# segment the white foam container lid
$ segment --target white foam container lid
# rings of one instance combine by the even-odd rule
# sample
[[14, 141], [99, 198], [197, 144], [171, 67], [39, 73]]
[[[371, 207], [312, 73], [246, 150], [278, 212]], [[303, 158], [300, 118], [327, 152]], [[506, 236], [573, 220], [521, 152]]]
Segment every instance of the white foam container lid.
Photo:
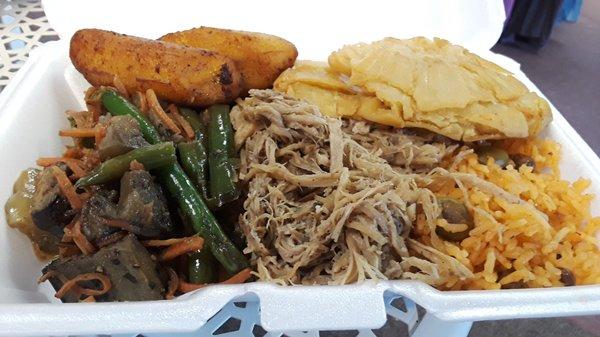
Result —
[[[63, 38], [63, 42], [51, 42], [33, 51], [29, 59], [0, 96], [0, 200], [3, 204], [11, 193], [12, 185], [20, 171], [34, 164], [37, 157], [60, 154], [65, 143], [57, 135], [58, 130], [68, 126], [63, 112], [68, 109], [83, 108], [82, 96], [87, 84], [71, 65], [68, 56], [68, 38], [77, 28], [96, 27], [153, 38], [168, 32], [203, 25], [257, 31], [279, 35], [295, 43], [303, 59], [325, 59], [329, 53], [347, 43], [376, 40], [384, 37], [439, 36], [463, 45], [510, 70], [532, 90], [541, 93], [520, 70], [516, 62], [488, 51], [500, 35], [504, 18], [502, 1], [483, 0], [386, 2], [382, 0], [333, 2], [327, 1], [306, 1], [288, 5], [280, 1], [187, 2], [174, 0], [168, 2], [107, 0], [70, 2], [47, 0], [44, 6], [51, 23]], [[386, 319], [383, 296], [386, 291], [400, 294], [416, 302], [437, 318], [447, 321], [463, 321], [550, 316], [564, 316], [600, 313], [600, 286], [579, 286], [566, 288], [441, 292], [423, 283], [415, 281], [382, 281], [343, 286], [306, 286], [284, 287], [263, 283], [211, 286], [171, 301], [77, 304], [60, 304], [53, 300], [53, 291], [46, 282], [39, 286], [35, 282], [43, 265], [33, 254], [27, 237], [6, 225], [4, 211], [0, 214], [0, 336], [76, 334], [107, 334], [194, 331], [231, 300], [251, 293], [260, 300], [261, 324], [267, 331], [356, 329], [381, 327]], [[600, 159], [553, 106], [554, 120], [543, 135], [559, 142], [563, 146], [562, 173], [566, 179], [590, 178], [593, 182], [589, 192], [600, 195]], [[600, 202], [596, 198], [592, 207], [594, 214], [600, 213]]]

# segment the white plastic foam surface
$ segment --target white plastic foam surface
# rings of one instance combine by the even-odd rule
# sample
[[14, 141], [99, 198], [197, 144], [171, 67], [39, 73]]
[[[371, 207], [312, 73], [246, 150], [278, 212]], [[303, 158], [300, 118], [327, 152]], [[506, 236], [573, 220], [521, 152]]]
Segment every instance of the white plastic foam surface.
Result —
[[[440, 292], [418, 281], [386, 281], [344, 286], [309, 286], [283, 287], [262, 283], [208, 287], [171, 301], [124, 303], [57, 304], [48, 284], [36, 285], [42, 265], [33, 255], [29, 241], [21, 234], [5, 225], [4, 211], [0, 214], [0, 335], [7, 336], [186, 332], [196, 330], [231, 300], [252, 293], [260, 300], [262, 326], [273, 331], [378, 328], [386, 320], [382, 294], [388, 290], [413, 300], [439, 319], [450, 321], [465, 321], [514, 318], [600, 314], [600, 286], [580, 286], [565, 288], [486, 291]], [[0, 202], [4, 202], [11, 194], [12, 184], [20, 171], [32, 165], [39, 156], [54, 156], [62, 151], [64, 143], [57, 135], [58, 130], [68, 126], [63, 112], [68, 109], [82, 108], [82, 97], [88, 83], [73, 69], [68, 58], [68, 45], [64, 42], [51, 42], [32, 52], [31, 57], [0, 96]], [[154, 26], [148, 30], [122, 23], [122, 12], [133, 13], [128, 1], [116, 5], [111, 1], [101, 2], [114, 10], [114, 21], [102, 17], [107, 12], [100, 12], [95, 2], [68, 2], [74, 8], [80, 10], [87, 6], [89, 10], [80, 19], [90, 20], [90, 24], [129, 33], [153, 37], [182, 27], [172, 22], [180, 18], [186, 26], [213, 25], [268, 32], [284, 36], [296, 43], [306, 58], [324, 59], [329, 52], [347, 42], [368, 41], [387, 36], [427, 35], [409, 29], [395, 32], [392, 25], [379, 37], [374, 30], [364, 35], [352, 36], [339, 28], [340, 39], [324, 36], [322, 40], [314, 36], [304, 39], [298, 31], [277, 28], [280, 23], [262, 27], [260, 13], [252, 13], [256, 26], [247, 20], [216, 20], [206, 13], [216, 14], [212, 11], [204, 10], [192, 15], [180, 8], [176, 16], [172, 7], [165, 8], [163, 17], [151, 16]], [[554, 120], [544, 135], [563, 145], [562, 173], [568, 179], [587, 177], [593, 181], [589, 192], [600, 195], [600, 160], [553, 106]], [[56, 0], [45, 3], [49, 15], [54, 14], [52, 22], [65, 37], [79, 26], [66, 24], [66, 14], [55, 15], [62, 4]], [[512, 71], [533, 90], [540, 92], [520, 71], [517, 63], [505, 57], [483, 51], [483, 56]], [[499, 35], [474, 31], [458, 40], [468, 44], [481, 38], [489, 43], [476, 44], [479, 50], [486, 50]], [[313, 19], [304, 18], [305, 25], [309, 26], [324, 18], [319, 11]], [[484, 27], [495, 27], [493, 15], [486, 15]], [[592, 205], [594, 214], [600, 213], [600, 203], [597, 198]], [[308, 1], [296, 5], [321, 9], [325, 4], [315, 7]], [[374, 21], [364, 22], [353, 20], [354, 24], [367, 27]], [[291, 22], [297, 21], [290, 9], [286, 9]], [[280, 8], [265, 1], [262, 8]], [[343, 7], [356, 9], [357, 5], [350, 1]], [[491, 1], [477, 1], [492, 9]], [[332, 14], [329, 20], [345, 21]], [[332, 22], [328, 29], [335, 31], [338, 26]], [[406, 16], [405, 12], [396, 10], [400, 18]], [[382, 16], [388, 15], [380, 3]], [[198, 22], [189, 21], [197, 14]], [[494, 37], [486, 41], [482, 36]], [[69, 17], [76, 16], [71, 10]]]
[[82, 1], [44, 0], [43, 5], [50, 23], [62, 38], [68, 38], [77, 30], [83, 28], [101, 28], [149, 38], [157, 38], [169, 32], [201, 26], [207, 26], [260, 32], [278, 35], [291, 41], [298, 47], [300, 59], [325, 59], [329, 53], [345, 44], [376, 40], [389, 36], [404, 38], [416, 36], [442, 37], [475, 50], [489, 50], [497, 40], [502, 30], [505, 15], [502, 0], [429, 0], [407, 1], [372, 0], [322, 1], [308, 0], [295, 2], [271, 0], [252, 1], [242, 0], [214, 1], [175, 0], [165, 1], [138, 0], [122, 1], [118, 0]]

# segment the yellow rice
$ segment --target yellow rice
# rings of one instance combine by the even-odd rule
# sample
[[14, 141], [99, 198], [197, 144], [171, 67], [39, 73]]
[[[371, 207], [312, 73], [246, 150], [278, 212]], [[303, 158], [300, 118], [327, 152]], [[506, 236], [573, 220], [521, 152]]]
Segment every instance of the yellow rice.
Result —
[[[469, 237], [458, 244], [439, 240], [434, 236], [429, 235], [427, 227], [417, 221], [416, 232], [419, 240], [456, 258], [474, 272], [474, 278], [467, 280], [449, 277], [441, 288], [450, 289], [498, 289], [504, 284], [522, 281], [530, 287], [560, 286], [561, 267], [572, 271], [578, 284], [600, 284], [600, 254], [594, 234], [600, 225], [600, 217], [591, 217], [590, 205], [594, 195], [584, 193], [590, 184], [589, 180], [580, 179], [572, 183], [561, 179], [559, 169], [560, 145], [550, 140], [521, 140], [517, 141], [504, 141], [501, 145], [511, 154], [519, 153], [531, 156], [536, 161], [536, 173], [526, 166], [516, 169], [511, 166], [503, 170], [490, 159], [486, 165], [479, 164], [476, 154], [467, 155], [457, 167], [456, 172], [472, 173], [499, 186], [533, 205], [548, 217], [548, 221], [532, 214], [531, 209], [522, 205], [514, 204], [480, 191], [477, 187], [465, 187], [468, 200], [474, 208], [486, 211], [474, 213], [475, 226]], [[435, 193], [462, 199], [464, 195], [460, 188], [449, 184]], [[498, 271], [515, 269], [499, 281]]]

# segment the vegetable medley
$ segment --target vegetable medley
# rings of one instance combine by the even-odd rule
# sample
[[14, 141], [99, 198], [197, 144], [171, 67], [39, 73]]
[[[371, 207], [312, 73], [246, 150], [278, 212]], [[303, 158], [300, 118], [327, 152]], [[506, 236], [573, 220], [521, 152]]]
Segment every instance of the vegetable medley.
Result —
[[[145, 300], [169, 298], [214, 282], [242, 282], [250, 277], [247, 260], [221, 227], [233, 228], [225, 216], [220, 216], [220, 225], [216, 218], [227, 209], [233, 207], [240, 196], [236, 174], [239, 159], [235, 155], [228, 105], [213, 105], [201, 115], [191, 109], [163, 104], [157, 101], [144, 111], [129, 101], [127, 93], [108, 87], [92, 87], [86, 95], [90, 110], [73, 117], [73, 128], [60, 131], [61, 135], [73, 138], [75, 145], [67, 148], [62, 158], [39, 158], [38, 163], [43, 169], [27, 169], [25, 183], [36, 185], [26, 203], [20, 206], [24, 198], [13, 197], [8, 204], [14, 208], [29, 208], [34, 225], [46, 234], [43, 241], [31, 236], [41, 253], [58, 256], [45, 269], [41, 280], [49, 280], [57, 291], [56, 296], [67, 302]], [[156, 99], [151, 89], [145, 94], [135, 93], [151, 102]], [[168, 124], [186, 131], [172, 134]]]

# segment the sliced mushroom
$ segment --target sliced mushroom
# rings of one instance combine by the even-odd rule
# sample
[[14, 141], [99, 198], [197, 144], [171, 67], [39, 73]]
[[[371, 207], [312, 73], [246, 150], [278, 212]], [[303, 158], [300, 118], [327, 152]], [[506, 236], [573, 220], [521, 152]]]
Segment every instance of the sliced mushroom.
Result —
[[106, 224], [106, 219], [115, 219], [117, 216], [117, 207], [109, 198], [102, 193], [96, 193], [87, 200], [82, 209], [81, 216], [81, 230], [82, 232], [90, 242], [97, 243], [108, 236], [119, 230], [119, 228], [111, 227]]
[[143, 137], [139, 128], [139, 125], [136, 120], [129, 116], [115, 116], [110, 119], [109, 125], [107, 128], [106, 135], [100, 143], [98, 151], [102, 160], [108, 159], [128, 152], [134, 149], [140, 148], [149, 145], [149, 144]]

